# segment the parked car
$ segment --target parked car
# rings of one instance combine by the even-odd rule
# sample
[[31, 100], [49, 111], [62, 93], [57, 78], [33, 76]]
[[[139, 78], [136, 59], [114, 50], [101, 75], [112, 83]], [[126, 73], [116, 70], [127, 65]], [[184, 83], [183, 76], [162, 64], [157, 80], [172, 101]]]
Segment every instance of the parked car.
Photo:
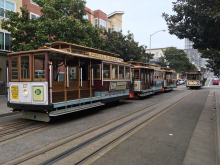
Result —
[[181, 79], [178, 79], [177, 81], [177, 85], [181, 85], [185, 82]]
[[213, 76], [213, 80], [219, 80], [219, 78], [217, 76]]
[[182, 80], [184, 85], [186, 83], [185, 79], [181, 79], [181, 82]]
[[213, 85], [219, 85], [220, 80], [219, 79], [216, 75], [215, 79], [213, 76]]

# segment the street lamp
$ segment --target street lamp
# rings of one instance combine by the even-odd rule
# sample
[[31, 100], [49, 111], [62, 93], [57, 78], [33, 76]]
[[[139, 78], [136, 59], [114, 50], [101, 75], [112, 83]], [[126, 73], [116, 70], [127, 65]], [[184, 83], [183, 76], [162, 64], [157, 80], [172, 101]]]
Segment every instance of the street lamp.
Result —
[[[161, 31], [165, 32], [167, 30], [160, 30], [156, 32], [151, 35], [150, 36], [150, 41], [149, 50], [149, 54], [151, 54], [151, 36], [152, 36], [157, 33]], [[149, 59], [149, 64], [150, 62], [150, 57]]]

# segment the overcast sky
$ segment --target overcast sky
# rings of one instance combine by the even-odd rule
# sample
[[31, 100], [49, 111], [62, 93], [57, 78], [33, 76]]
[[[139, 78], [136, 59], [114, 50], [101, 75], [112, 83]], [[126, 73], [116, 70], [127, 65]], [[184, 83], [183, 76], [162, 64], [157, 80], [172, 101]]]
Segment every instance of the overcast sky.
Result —
[[175, 35], [171, 35], [168, 33], [167, 26], [165, 21], [162, 17], [162, 13], [164, 12], [168, 14], [173, 14], [172, 7], [172, 2], [177, 0], [86, 0], [87, 2], [86, 6], [92, 10], [97, 10], [99, 9], [108, 15], [109, 14], [115, 11], [123, 11], [126, 13], [122, 17], [122, 26], [123, 34], [127, 34], [127, 31], [130, 30], [130, 32], [134, 34], [134, 38], [136, 42], [139, 42], [139, 45], [146, 45], [149, 49], [150, 39], [150, 35], [160, 30], [166, 29], [166, 32], [159, 32], [151, 37], [151, 48], [160, 48], [172, 46], [176, 47], [180, 49], [184, 49], [184, 40], [179, 40]]

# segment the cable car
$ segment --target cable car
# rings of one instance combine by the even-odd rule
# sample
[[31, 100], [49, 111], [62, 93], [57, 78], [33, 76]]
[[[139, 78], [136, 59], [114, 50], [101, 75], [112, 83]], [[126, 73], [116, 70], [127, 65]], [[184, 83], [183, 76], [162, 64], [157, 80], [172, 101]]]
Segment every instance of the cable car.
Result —
[[7, 69], [8, 93], [8, 101], [7, 105], [13, 109], [13, 111], [23, 111], [22, 118], [48, 122], [52, 119], [50, 118], [90, 108], [104, 105], [106, 103], [132, 97], [130, 93], [131, 89], [131, 65], [125, 62], [116, 54], [100, 50], [64, 42], [53, 42], [55, 43], [48, 44], [36, 50], [9, 53], [9, 68]]

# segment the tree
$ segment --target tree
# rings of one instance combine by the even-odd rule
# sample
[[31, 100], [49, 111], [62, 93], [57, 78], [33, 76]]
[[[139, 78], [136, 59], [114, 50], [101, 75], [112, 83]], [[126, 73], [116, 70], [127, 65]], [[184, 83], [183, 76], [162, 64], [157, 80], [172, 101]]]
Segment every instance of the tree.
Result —
[[208, 58], [206, 67], [213, 69], [215, 75], [219, 74], [220, 64], [220, 52], [218, 50], [214, 49], [211, 49], [207, 50], [203, 50], [202, 53], [202, 57], [204, 58]]
[[200, 50], [209, 49], [213, 49], [220, 50], [220, 30], [219, 32], [220, 24], [220, 0], [190, 0], [186, 1], [180, 0], [176, 0], [178, 1], [174, 2], [173, 11], [177, 13], [174, 15], [169, 15], [165, 13], [162, 15], [167, 23], [170, 34], [174, 34], [180, 39], [189, 38], [189, 40], [193, 42], [193, 47]]
[[109, 32], [105, 32], [104, 35], [105, 44], [102, 48], [102, 50], [103, 50], [117, 54], [119, 54], [121, 59], [122, 58], [125, 61], [130, 61], [131, 59], [135, 61], [140, 61], [142, 57], [141, 54], [143, 51], [144, 47], [142, 46], [138, 46], [139, 43], [134, 41], [134, 37], [133, 34], [128, 31], [128, 35], [124, 35], [120, 32], [112, 31], [107, 31]]
[[147, 46], [143, 45], [144, 46], [140, 46], [142, 47], [141, 53], [140, 56], [141, 54], [140, 61], [144, 63], [149, 63], [150, 59], [153, 59], [154, 54], [148, 53], [146, 53], [146, 50]]
[[25, 5], [21, 9], [21, 15], [17, 12], [7, 11], [6, 13], [10, 18], [2, 20], [1, 27], [11, 33], [11, 37], [15, 39], [11, 41], [12, 51], [18, 51], [36, 49], [42, 46], [47, 42], [62, 41], [100, 49], [103, 45], [104, 41], [100, 34], [103, 31], [99, 28], [93, 27], [91, 23], [82, 17], [86, 14], [84, 9], [86, 1], [82, 0], [32, 0], [35, 2], [42, 8], [41, 11], [42, 15], [38, 18], [30, 19], [29, 12]]
[[170, 47], [168, 48], [164, 51], [163, 52], [165, 60], [169, 63], [169, 67], [172, 69], [173, 69], [178, 73], [182, 71], [187, 72], [191, 70], [195, 70], [196, 67], [192, 64], [190, 62], [188, 58], [186, 53], [183, 50], [175, 48], [176, 47]]

